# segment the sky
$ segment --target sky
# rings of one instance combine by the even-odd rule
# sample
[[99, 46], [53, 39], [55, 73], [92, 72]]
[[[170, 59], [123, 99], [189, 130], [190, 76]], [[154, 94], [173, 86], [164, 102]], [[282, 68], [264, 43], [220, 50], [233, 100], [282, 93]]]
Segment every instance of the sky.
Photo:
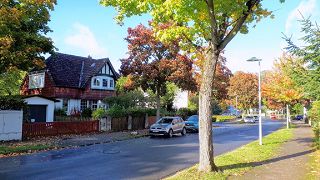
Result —
[[[136, 26], [141, 23], [146, 25], [150, 17], [148, 15], [131, 17], [125, 20], [123, 26], [118, 25], [113, 18], [117, 13], [112, 7], [104, 7], [99, 4], [98, 0], [82, 0], [77, 2], [68, 0], [58, 0], [55, 10], [51, 12], [51, 20], [48, 26], [54, 31], [47, 36], [51, 37], [58, 52], [86, 57], [89, 55], [94, 58], [103, 58], [108, 57], [117, 71], [121, 67], [120, 59], [127, 57], [127, 43], [123, 40], [127, 35], [127, 28]], [[238, 34], [226, 47], [224, 55], [227, 59], [227, 66], [233, 72], [239, 71], [254, 72], [258, 72], [258, 64], [245, 61], [253, 56], [262, 59], [261, 66], [263, 70], [267, 70], [272, 68], [274, 60], [280, 57], [287, 43], [282, 39], [283, 33], [289, 36], [293, 35], [293, 39], [299, 44], [303, 44], [298, 40], [301, 37], [299, 19], [301, 19], [301, 14], [305, 17], [311, 16], [312, 20], [320, 20], [320, 0], [288, 0], [284, 3], [280, 3], [279, 0], [265, 0], [262, 5], [275, 13], [275, 19], [267, 18], [258, 23], [256, 27], [250, 29], [248, 34]]]

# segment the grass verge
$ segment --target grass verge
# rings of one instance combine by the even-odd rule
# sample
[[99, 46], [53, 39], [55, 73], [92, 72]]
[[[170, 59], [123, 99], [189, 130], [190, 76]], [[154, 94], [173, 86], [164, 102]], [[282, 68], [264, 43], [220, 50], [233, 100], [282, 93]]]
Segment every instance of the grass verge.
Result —
[[32, 151], [37, 151], [51, 148], [51, 146], [47, 145], [24, 145], [22, 146], [0, 146], [0, 154], [4, 155], [16, 153], [26, 153]]
[[318, 180], [320, 177], [320, 150], [318, 150], [314, 152], [310, 155], [310, 159], [308, 165], [308, 170], [309, 172], [307, 174], [305, 179], [312, 180]]
[[166, 178], [168, 180], [173, 180], [194, 179], [192, 180], [201, 179], [227, 179], [228, 176], [235, 175], [240, 175], [251, 169], [258, 164], [262, 164], [272, 157], [276, 154], [281, 144], [285, 142], [293, 137], [292, 129], [281, 129], [263, 138], [264, 145], [260, 146], [257, 141], [252, 142], [239, 148], [235, 150], [219, 156], [215, 158], [215, 162], [218, 167], [222, 170], [221, 172], [199, 173], [197, 170], [198, 164], [192, 167], [182, 171], [170, 177]]
[[213, 121], [218, 122], [223, 122], [235, 119], [236, 117], [237, 116], [232, 116], [218, 115], [214, 115], [213, 117], [212, 115]]

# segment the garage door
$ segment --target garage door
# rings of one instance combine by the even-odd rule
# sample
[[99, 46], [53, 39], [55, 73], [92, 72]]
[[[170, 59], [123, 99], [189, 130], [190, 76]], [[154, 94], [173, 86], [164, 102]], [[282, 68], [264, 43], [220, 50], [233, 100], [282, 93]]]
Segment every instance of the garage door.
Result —
[[35, 121], [36, 122], [46, 122], [46, 112], [47, 106], [45, 105], [28, 105], [29, 107], [29, 120], [31, 121], [33, 118]]

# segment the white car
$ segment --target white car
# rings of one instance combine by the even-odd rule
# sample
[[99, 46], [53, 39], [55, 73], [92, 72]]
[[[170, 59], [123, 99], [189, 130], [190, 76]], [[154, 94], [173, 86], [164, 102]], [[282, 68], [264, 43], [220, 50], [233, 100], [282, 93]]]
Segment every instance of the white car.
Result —
[[244, 118], [244, 122], [247, 123], [255, 123], [255, 119], [254, 116], [247, 116]]

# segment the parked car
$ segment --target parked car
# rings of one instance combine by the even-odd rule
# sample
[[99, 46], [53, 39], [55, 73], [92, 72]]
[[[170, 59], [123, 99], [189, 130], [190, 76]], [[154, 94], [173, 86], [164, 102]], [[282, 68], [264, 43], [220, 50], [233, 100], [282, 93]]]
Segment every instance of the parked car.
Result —
[[303, 119], [303, 115], [296, 115], [294, 119], [295, 120], [302, 120]]
[[188, 131], [197, 132], [199, 131], [199, 116], [197, 115], [193, 115], [189, 117], [188, 117], [186, 121], [185, 122], [186, 126], [186, 130]]
[[255, 118], [252, 116], [247, 116], [244, 118], [244, 122], [247, 123], [255, 123]]
[[175, 134], [180, 133], [183, 135], [187, 134], [186, 133], [186, 128], [184, 120], [180, 117], [162, 117], [154, 124], [150, 126], [149, 133], [151, 137], [156, 136], [166, 136], [170, 138]]

